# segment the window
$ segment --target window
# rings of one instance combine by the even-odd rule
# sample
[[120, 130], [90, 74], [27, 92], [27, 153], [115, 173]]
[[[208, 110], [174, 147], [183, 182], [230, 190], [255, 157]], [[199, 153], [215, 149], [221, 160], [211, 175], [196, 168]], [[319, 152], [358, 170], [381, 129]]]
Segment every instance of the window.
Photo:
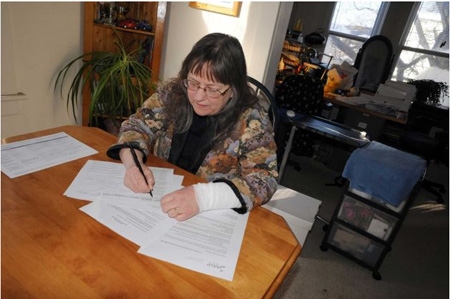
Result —
[[324, 52], [333, 56], [333, 63], [340, 64], [345, 61], [353, 65], [355, 59], [359, 50], [367, 39], [372, 36], [378, 34], [382, 25], [389, 3], [377, 1], [364, 2], [356, 1], [346, 1], [344, 2], [337, 2], [334, 9], [332, 21], [330, 27], [327, 43]]
[[[382, 28], [385, 36], [393, 31], [395, 39], [390, 41], [394, 47], [394, 62], [390, 79], [405, 82], [411, 79], [428, 79], [449, 84], [449, 2], [428, 1], [411, 3], [408, 9], [412, 8], [409, 19], [396, 28], [392, 28], [393, 11], [390, 15], [390, 23], [385, 26], [384, 21], [390, 7], [388, 2], [364, 2], [338, 1], [335, 5], [329, 30], [329, 35], [324, 52], [333, 56], [333, 64], [340, 64], [345, 61], [353, 65], [359, 50], [365, 41], [372, 36], [380, 34]], [[445, 106], [449, 105], [448, 96], [442, 99]]]
[[[407, 29], [401, 42], [403, 45], [394, 70], [392, 79], [405, 82], [409, 79], [431, 79], [437, 82], [442, 82], [449, 83], [449, 2], [430, 2], [417, 3], [416, 13]], [[444, 101], [444, 105], [448, 106], [448, 96]]]

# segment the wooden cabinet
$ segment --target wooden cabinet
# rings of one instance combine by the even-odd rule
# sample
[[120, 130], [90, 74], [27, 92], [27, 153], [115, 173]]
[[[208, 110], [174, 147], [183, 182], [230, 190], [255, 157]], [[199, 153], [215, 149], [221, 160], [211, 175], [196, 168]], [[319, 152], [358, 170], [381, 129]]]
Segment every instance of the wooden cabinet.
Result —
[[[140, 20], [144, 20], [152, 27], [151, 31], [147, 31], [127, 28], [105, 24], [98, 22], [100, 15], [100, 2], [84, 2], [84, 53], [88, 53], [94, 51], [116, 51], [114, 43], [115, 38], [114, 33], [114, 29], [118, 34], [126, 45], [131, 44], [130, 50], [136, 47], [147, 39], [151, 45], [148, 56], [144, 61], [152, 70], [153, 75], [152, 82], [157, 83], [160, 69], [160, 62], [162, 50], [164, 27], [167, 4], [166, 2], [114, 2], [115, 7], [124, 7], [128, 11], [125, 18]], [[88, 88], [83, 91], [83, 111], [82, 113], [83, 125], [88, 125], [90, 94]]]

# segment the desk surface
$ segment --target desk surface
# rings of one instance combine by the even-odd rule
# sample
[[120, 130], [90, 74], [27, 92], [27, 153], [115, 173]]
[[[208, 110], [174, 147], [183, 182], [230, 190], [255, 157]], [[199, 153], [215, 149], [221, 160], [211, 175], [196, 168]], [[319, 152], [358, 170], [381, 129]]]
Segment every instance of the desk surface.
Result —
[[298, 119], [292, 119], [293, 123], [299, 127], [304, 129], [337, 141], [351, 146], [357, 148], [365, 145], [370, 142], [365, 136], [366, 135], [361, 135], [361, 131], [356, 130], [344, 125], [322, 118], [315, 116], [303, 116]]
[[336, 141], [350, 146], [356, 148], [360, 147], [370, 142], [370, 140], [363, 135], [361, 131], [352, 128], [348, 126], [313, 115], [306, 115], [297, 113], [292, 117], [287, 116], [286, 109], [280, 107], [279, 112], [280, 120], [284, 123], [288, 124], [290, 123], [300, 128], [317, 134]]
[[[1, 174], [2, 197], [1, 204], [1, 295], [7, 298], [27, 297], [58, 298], [103, 298], [107, 297], [134, 298], [150, 297], [157, 298], [203, 297], [250, 298], [270, 298], [276, 291], [301, 251], [301, 247], [283, 218], [261, 207], [255, 208], [250, 214], [233, 282], [199, 273], [139, 254], [137, 245], [120, 236], [78, 209], [88, 202], [65, 197], [63, 194], [88, 159], [111, 161], [104, 152], [117, 138], [99, 129], [79, 126], [67, 126], [6, 139], [2, 143], [17, 141], [64, 131], [75, 138], [97, 150], [98, 154], [13, 179]], [[176, 174], [184, 175], [183, 185], [195, 184], [201, 179], [156, 157], [149, 157], [147, 164], [151, 166], [174, 167]]]
[[389, 115], [373, 110], [368, 109], [360, 105], [356, 105], [345, 101], [346, 100], [341, 100], [331, 95], [327, 95], [324, 99], [334, 104], [341, 106], [347, 107], [357, 111], [385, 119], [395, 122], [403, 124], [407, 124], [407, 117], [402, 118], [398, 118], [394, 116]]

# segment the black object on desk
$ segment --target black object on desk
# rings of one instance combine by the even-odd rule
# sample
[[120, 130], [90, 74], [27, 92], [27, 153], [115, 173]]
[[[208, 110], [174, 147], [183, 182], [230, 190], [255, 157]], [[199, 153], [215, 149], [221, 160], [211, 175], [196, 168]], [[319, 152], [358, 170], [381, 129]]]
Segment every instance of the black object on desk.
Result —
[[288, 141], [283, 156], [279, 172], [279, 184], [282, 180], [285, 168], [291, 149], [294, 137], [296, 132], [299, 128], [322, 136], [354, 148], [358, 148], [370, 142], [362, 132], [341, 124], [316, 116], [305, 115], [296, 113], [295, 115], [291, 117], [287, 115], [287, 110], [281, 108], [279, 111], [280, 121], [283, 122], [292, 124], [292, 125]]

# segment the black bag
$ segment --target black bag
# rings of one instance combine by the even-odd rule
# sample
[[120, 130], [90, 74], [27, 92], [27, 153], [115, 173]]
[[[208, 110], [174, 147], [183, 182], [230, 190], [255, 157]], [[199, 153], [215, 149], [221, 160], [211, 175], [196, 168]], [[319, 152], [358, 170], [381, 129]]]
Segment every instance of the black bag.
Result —
[[325, 38], [320, 32], [316, 31], [309, 34], [304, 37], [304, 42], [311, 45], [322, 45], [325, 41], [326, 40]]

